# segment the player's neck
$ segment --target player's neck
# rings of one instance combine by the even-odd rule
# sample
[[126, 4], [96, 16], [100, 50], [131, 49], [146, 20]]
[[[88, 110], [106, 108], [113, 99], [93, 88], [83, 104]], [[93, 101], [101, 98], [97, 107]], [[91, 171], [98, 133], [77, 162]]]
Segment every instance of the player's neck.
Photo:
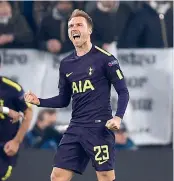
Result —
[[91, 42], [87, 42], [80, 47], [75, 47], [77, 56], [82, 56], [86, 54], [90, 51], [92, 47], [92, 43]]

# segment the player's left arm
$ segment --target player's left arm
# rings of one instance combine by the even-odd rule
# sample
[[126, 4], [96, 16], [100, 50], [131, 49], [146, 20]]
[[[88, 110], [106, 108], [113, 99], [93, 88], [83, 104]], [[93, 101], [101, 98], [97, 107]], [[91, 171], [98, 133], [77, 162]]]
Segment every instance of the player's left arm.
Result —
[[8, 156], [12, 156], [16, 154], [18, 152], [19, 146], [22, 142], [27, 131], [28, 131], [30, 124], [30, 123], [32, 119], [32, 110], [31, 106], [26, 104], [23, 97], [24, 96], [24, 92], [22, 89], [18, 94], [14, 101], [15, 101], [15, 105], [17, 110], [23, 112], [24, 114], [24, 118], [16, 135], [13, 139], [6, 143], [5, 147], [4, 145], [4, 150]]
[[[117, 59], [113, 56], [108, 56], [108, 57], [105, 62], [105, 72], [108, 79], [114, 87], [118, 95], [117, 110], [114, 119], [121, 123], [121, 119], [122, 120], [126, 110], [129, 99], [129, 93], [128, 89], [126, 85], [125, 79], [122, 71], [119, 65], [119, 63]], [[115, 127], [118, 127], [115, 129], [119, 129], [119, 125]]]

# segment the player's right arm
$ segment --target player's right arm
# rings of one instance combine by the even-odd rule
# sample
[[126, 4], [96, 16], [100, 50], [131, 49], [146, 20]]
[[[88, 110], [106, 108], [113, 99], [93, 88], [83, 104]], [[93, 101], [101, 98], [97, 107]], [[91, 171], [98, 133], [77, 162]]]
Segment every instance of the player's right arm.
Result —
[[31, 92], [26, 93], [25, 96], [25, 101], [32, 104], [37, 105], [39, 107], [57, 108], [61, 108], [66, 107], [69, 105], [71, 99], [72, 91], [70, 83], [67, 81], [66, 76], [63, 72], [62, 69], [62, 62], [59, 69], [59, 87], [58, 85], [59, 91], [59, 95], [49, 98], [45, 99], [39, 98], [34, 94]]

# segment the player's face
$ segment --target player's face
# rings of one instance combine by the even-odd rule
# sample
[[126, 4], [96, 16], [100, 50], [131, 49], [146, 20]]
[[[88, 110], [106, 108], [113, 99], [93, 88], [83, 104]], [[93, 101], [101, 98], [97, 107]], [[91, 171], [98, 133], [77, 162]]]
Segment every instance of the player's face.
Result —
[[48, 126], [54, 125], [57, 119], [56, 117], [56, 113], [53, 114], [45, 113], [43, 121], [41, 123], [45, 125], [45, 127], [50, 127]]
[[68, 24], [68, 34], [70, 39], [74, 45], [76, 47], [80, 47], [89, 40], [90, 40], [91, 29], [88, 24], [85, 18], [83, 17], [75, 17], [71, 19]]

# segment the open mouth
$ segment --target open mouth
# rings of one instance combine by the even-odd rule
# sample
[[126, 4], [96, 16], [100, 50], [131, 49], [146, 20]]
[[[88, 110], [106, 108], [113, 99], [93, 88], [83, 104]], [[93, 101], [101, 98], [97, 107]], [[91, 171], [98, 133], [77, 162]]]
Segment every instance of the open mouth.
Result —
[[73, 34], [73, 39], [75, 40], [76, 39], [80, 39], [80, 34]]

